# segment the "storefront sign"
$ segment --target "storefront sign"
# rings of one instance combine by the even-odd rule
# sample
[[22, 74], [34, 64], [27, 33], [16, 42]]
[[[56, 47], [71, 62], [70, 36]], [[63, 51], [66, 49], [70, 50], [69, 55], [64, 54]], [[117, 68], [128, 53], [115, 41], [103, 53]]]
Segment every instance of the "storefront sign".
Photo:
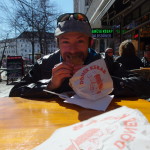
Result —
[[94, 28], [96, 29], [92, 29], [92, 34], [93, 38], [113, 38], [113, 29], [106, 29]]
[[127, 32], [128, 30], [123, 29], [123, 30], [116, 29], [116, 33], [117, 33], [121, 34], [119, 33], [123, 34]]

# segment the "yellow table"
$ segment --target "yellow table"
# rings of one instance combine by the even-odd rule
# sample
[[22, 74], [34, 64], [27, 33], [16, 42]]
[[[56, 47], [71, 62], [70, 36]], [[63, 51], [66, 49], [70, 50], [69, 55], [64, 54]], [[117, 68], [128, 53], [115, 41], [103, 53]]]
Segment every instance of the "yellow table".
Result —
[[[75, 123], [82, 121], [97, 115], [104, 113], [105, 112], [93, 110], [87, 109], [71, 104], [63, 103], [61, 99], [56, 99], [56, 98], [49, 100], [32, 100], [15, 97], [10, 98], [4, 97], [6, 98], [0, 98], [0, 150], [30, 150], [45, 141], [56, 129], [74, 124]], [[107, 111], [112, 110], [118, 107], [123, 106], [127, 106], [131, 108], [136, 108], [140, 110], [147, 118], [150, 122], [150, 102], [145, 101], [140, 99], [133, 98], [131, 99], [113, 99], [113, 100], [107, 110]]]

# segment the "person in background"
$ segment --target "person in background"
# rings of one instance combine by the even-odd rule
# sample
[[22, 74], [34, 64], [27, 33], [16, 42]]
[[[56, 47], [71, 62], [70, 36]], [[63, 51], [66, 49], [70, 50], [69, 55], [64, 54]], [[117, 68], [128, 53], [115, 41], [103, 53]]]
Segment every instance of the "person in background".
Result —
[[124, 69], [127, 70], [140, 69], [138, 68], [143, 67], [142, 61], [141, 61], [139, 57], [136, 56], [135, 48], [133, 44], [130, 40], [126, 40], [122, 42], [119, 47], [119, 55], [121, 55], [117, 58], [116, 59], [117, 62], [121, 64]]
[[105, 53], [105, 61], [109, 61], [108, 62], [110, 61], [110, 63], [113, 63], [114, 59], [114, 54], [113, 56], [114, 53], [112, 48], [106, 48]]
[[150, 45], [146, 45], [145, 51], [144, 52], [144, 56], [141, 60], [143, 64], [143, 67], [150, 67]]
[[108, 56], [113, 57], [114, 52], [112, 48], [106, 48], [105, 53], [106, 58]]
[[[91, 27], [87, 17], [83, 14], [79, 13], [66, 13], [58, 17], [57, 22], [57, 26], [55, 32], [55, 37], [57, 38], [58, 48], [56, 52], [47, 55], [39, 59], [32, 69], [22, 80], [11, 89], [9, 96], [12, 97], [38, 98], [49, 98], [55, 95], [53, 95], [43, 91], [44, 89], [58, 93], [73, 91], [73, 90], [69, 84], [69, 80], [73, 75], [77, 71], [86, 65], [90, 64], [90, 63], [99, 59], [102, 59], [101, 55], [91, 48], [92, 36]], [[131, 96], [144, 96], [142, 95], [150, 96], [149, 92], [145, 89], [150, 89], [150, 85], [140, 77], [137, 76], [130, 72], [128, 72], [121, 68], [118, 63], [112, 63], [106, 62], [109, 72], [112, 77], [114, 86], [113, 94], [116, 96]], [[79, 61], [77, 61], [77, 64], [71, 62], [72, 58], [78, 57], [84, 63], [78, 64]]]

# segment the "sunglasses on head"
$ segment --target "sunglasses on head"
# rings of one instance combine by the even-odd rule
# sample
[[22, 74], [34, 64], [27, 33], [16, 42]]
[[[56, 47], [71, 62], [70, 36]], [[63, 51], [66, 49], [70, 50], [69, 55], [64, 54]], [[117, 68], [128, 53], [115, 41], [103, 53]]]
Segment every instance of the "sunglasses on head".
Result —
[[58, 17], [57, 21], [57, 25], [59, 22], [62, 22], [70, 19], [71, 17], [76, 20], [82, 21], [89, 22], [88, 19], [84, 14], [80, 13], [65, 13], [67, 14], [62, 14], [62, 15]]

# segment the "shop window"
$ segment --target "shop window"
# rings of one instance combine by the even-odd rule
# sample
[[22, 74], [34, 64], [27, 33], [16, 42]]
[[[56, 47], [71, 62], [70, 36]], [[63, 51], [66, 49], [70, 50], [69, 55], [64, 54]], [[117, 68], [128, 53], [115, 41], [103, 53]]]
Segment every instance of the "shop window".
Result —
[[100, 47], [99, 52], [101, 52], [105, 51], [105, 43], [103, 39], [100, 39]]
[[124, 25], [127, 25], [132, 22], [132, 15], [131, 14], [127, 15], [124, 19]]
[[133, 20], [135, 20], [139, 18], [140, 14], [140, 9], [138, 8], [134, 10], [132, 14], [133, 16]]
[[150, 12], [150, 1], [146, 1], [141, 7], [141, 16], [145, 15], [146, 13]]

